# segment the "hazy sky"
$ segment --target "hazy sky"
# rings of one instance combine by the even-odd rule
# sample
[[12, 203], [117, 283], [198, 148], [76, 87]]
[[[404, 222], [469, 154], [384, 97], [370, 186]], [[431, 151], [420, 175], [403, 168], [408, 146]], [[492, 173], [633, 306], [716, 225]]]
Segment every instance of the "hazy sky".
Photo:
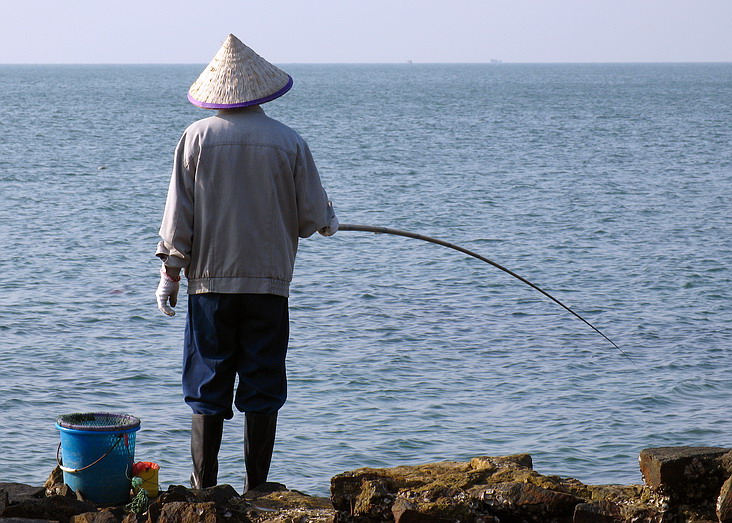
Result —
[[512, 62], [732, 61], [732, 0], [279, 0], [145, 0], [107, 1], [99, 0], [0, 0], [0, 63], [208, 63], [228, 33], [233, 33], [268, 60], [278, 63], [363, 62], [485, 62], [495, 59]]

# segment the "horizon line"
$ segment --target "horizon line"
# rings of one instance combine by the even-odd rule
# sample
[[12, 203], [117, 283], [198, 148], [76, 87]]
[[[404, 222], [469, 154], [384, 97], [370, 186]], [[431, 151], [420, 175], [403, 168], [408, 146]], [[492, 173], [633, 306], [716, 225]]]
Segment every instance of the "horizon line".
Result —
[[[492, 59], [488, 61], [412, 61], [414, 60], [383, 62], [272, 62], [281, 65], [497, 65], [547, 65], [616, 64], [620, 65], [625, 64], [731, 64], [732, 60], [723, 60], [719, 61], [711, 60], [706, 61], [700, 60], [660, 60], [594, 61], [589, 60], [583, 61], [505, 61], [498, 59]], [[33, 65], [42, 66], [65, 65], [130, 65], [151, 66], [168, 65], [207, 66], [205, 62], [0, 62], [0, 65]]]

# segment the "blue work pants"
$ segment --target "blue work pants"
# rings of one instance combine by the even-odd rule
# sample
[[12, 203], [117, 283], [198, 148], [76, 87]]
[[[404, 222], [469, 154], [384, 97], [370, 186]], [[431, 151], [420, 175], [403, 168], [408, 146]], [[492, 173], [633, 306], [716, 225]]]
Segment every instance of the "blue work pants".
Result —
[[[287, 396], [285, 361], [289, 334], [288, 298], [282, 296], [267, 294], [228, 294], [204, 293], [189, 295], [184, 347], [184, 356], [182, 378], [184, 398], [195, 414], [222, 415], [227, 419], [233, 418], [232, 403], [241, 412], [261, 414], [273, 414], [283, 406]], [[235, 377], [240, 378], [234, 395]]]

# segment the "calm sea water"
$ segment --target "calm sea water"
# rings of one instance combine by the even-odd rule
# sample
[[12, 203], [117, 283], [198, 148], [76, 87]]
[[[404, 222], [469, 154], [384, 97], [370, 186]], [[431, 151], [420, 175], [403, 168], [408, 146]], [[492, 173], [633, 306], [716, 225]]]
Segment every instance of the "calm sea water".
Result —
[[[587, 483], [638, 483], [637, 455], [642, 448], [675, 445], [732, 446], [732, 372], [732, 64], [542, 65], [292, 65], [295, 89], [264, 109], [299, 131], [309, 142], [341, 221], [406, 229], [457, 243], [499, 262], [549, 291], [598, 326], [632, 358], [634, 365], [584, 324], [525, 285], [473, 258], [416, 240], [352, 232], [302, 240], [291, 300], [290, 396], [281, 414], [271, 479], [312, 494], [327, 495], [332, 475], [363, 466], [391, 466], [529, 451], [541, 473], [573, 476]], [[174, 319], [163, 316], [155, 307], [158, 262], [153, 256], [175, 144], [188, 123], [210, 114], [187, 103], [184, 92], [202, 68], [196, 66], [0, 66], [0, 480], [41, 484], [55, 464], [57, 415], [80, 411], [128, 412], [142, 418], [136, 458], [160, 462], [162, 485], [187, 483], [189, 410], [181, 398], [179, 378], [185, 302]], [[240, 489], [243, 481], [242, 416], [227, 423], [219, 479]]]

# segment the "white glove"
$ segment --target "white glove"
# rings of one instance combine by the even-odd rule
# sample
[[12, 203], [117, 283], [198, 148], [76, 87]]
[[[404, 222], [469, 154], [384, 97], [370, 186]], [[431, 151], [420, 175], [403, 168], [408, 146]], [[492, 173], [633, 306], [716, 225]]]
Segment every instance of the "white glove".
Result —
[[[180, 277], [176, 280], [172, 278], [167, 274], [164, 266], [160, 269], [161, 277], [156, 293], [158, 307], [160, 311], [169, 316], [175, 315], [175, 311], [171, 307], [176, 307], [180, 283]], [[169, 301], [170, 306], [167, 305]]]
[[332, 201], [328, 201], [328, 211], [330, 216], [330, 220], [329, 225], [323, 228], [318, 231], [321, 235], [328, 237], [334, 235], [338, 231], [339, 225], [339, 221], [333, 209]]

